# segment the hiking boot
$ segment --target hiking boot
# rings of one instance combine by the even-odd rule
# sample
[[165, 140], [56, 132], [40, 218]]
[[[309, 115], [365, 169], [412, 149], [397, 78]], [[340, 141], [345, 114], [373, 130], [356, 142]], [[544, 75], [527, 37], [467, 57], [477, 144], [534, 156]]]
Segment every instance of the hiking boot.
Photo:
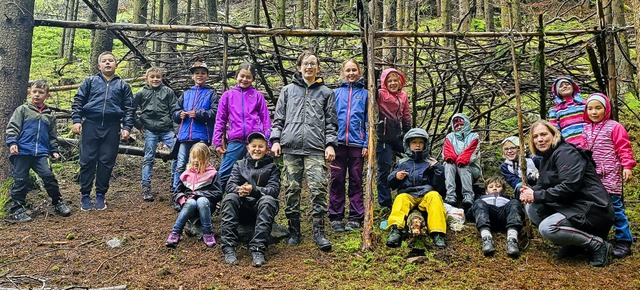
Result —
[[631, 242], [623, 241], [616, 241], [614, 245], [613, 255], [617, 258], [622, 258], [630, 254], [630, 252]]
[[71, 214], [71, 210], [70, 209], [66, 204], [64, 200], [60, 199], [57, 203], [53, 205], [55, 213], [63, 217], [67, 217]]
[[466, 194], [463, 199], [462, 204], [463, 208], [466, 210], [472, 207], [472, 206], [474, 202], [474, 198], [473, 194]]
[[302, 238], [300, 228], [300, 219], [297, 217], [293, 217], [288, 220], [288, 227], [290, 235], [289, 240], [288, 238], [287, 244], [291, 246], [296, 246], [300, 244]]
[[253, 251], [251, 252], [252, 260], [252, 265], [255, 267], [260, 267], [266, 263], [266, 261], [263, 253], [261, 252]]
[[81, 205], [80, 207], [81, 211], [91, 211], [93, 208], [93, 204], [91, 198], [89, 194], [83, 194], [81, 198]]
[[441, 248], [445, 248], [446, 246], [445, 235], [442, 233], [434, 233], [432, 239], [433, 237], [433, 242], [436, 247]]
[[226, 246], [222, 248], [222, 252], [224, 253], [224, 262], [227, 264], [233, 265], [237, 265], [238, 263], [237, 256], [234, 248], [232, 247]]
[[455, 195], [446, 195], [444, 202], [452, 206], [456, 207], [457, 205], [457, 200]]
[[153, 202], [154, 201], [154, 197], [151, 191], [150, 187], [143, 187], [142, 194], [144, 202], [145, 201], [149, 202]]
[[166, 242], [166, 246], [168, 247], [175, 248], [179, 242], [180, 240], [180, 234], [174, 231], [172, 231], [169, 235]]
[[572, 245], [566, 245], [560, 247], [556, 255], [557, 259], [563, 259], [573, 257], [584, 251], [580, 246]]
[[506, 246], [506, 251], [507, 255], [511, 256], [511, 257], [515, 258], [519, 257], [520, 253], [519, 247], [518, 244], [518, 240], [514, 238], [509, 238], [511, 239], [507, 239]]
[[331, 250], [332, 246], [331, 242], [327, 239], [325, 235], [325, 231], [324, 220], [320, 220], [318, 221], [314, 221], [313, 224], [313, 238], [317, 246], [321, 251], [325, 251], [326, 252]]
[[361, 224], [359, 222], [355, 221], [348, 221], [344, 228], [345, 231], [352, 231], [357, 230], [361, 228]]
[[386, 241], [386, 246], [392, 248], [396, 248], [400, 246], [401, 245], [402, 235], [400, 231], [397, 227], [396, 225], [392, 225], [390, 231], [389, 235]]
[[340, 232], [344, 232], [345, 230], [344, 225], [342, 221], [331, 221], [331, 226], [333, 231], [337, 233]]
[[27, 222], [32, 220], [32, 218], [26, 213], [25, 209], [21, 207], [22, 208], [19, 208], [10, 214], [10, 219], [14, 222]]
[[107, 208], [107, 206], [104, 194], [96, 194], [96, 198], [94, 206], [95, 211], [96, 210], [106, 210]]
[[210, 248], [215, 246], [216, 245], [216, 241], [213, 233], [208, 233], [210, 234], [203, 234], [202, 238], [206, 246]]
[[495, 247], [494, 242], [491, 236], [487, 236], [482, 238], [482, 251], [485, 257], [493, 256], [495, 252]]
[[592, 255], [589, 261], [589, 265], [596, 267], [603, 267], [607, 265], [610, 260], [613, 250], [613, 248], [611, 244], [605, 241], [604, 240], [602, 244], [597, 250], [593, 251]]

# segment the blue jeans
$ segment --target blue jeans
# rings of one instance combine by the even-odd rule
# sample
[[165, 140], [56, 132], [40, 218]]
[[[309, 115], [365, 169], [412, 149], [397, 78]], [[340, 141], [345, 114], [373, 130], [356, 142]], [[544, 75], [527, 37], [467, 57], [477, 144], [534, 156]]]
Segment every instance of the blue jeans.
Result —
[[625, 210], [621, 195], [609, 195], [611, 196], [614, 209], [614, 224], [615, 232], [614, 237], [617, 242], [633, 242], [633, 240], [629, 226], [629, 222], [627, 217], [625, 213]]
[[186, 166], [189, 160], [189, 155], [191, 148], [196, 142], [181, 142], [180, 145], [176, 161], [175, 162], [175, 169], [173, 179], [173, 184], [172, 188], [177, 188], [179, 184], [180, 180], [180, 175], [186, 170]]
[[247, 153], [246, 147], [247, 143], [233, 141], [229, 143], [227, 147], [218, 172], [220, 179], [223, 192], [226, 192], [226, 185], [228, 180], [230, 176], [231, 171], [236, 161], [242, 159]]
[[186, 201], [183, 205], [172, 231], [181, 234], [188, 219], [189, 219], [197, 213], [198, 213], [202, 226], [203, 234], [209, 234], [213, 233], [212, 225], [210, 200], [204, 197], [200, 197], [198, 198], [191, 198]]
[[[144, 133], [145, 142], [144, 147], [144, 154], [142, 168], [142, 177], [141, 184], [143, 188], [148, 187], [146, 188], [151, 188], [151, 178], [153, 174], [153, 168], [155, 161], [156, 150], [158, 142], [161, 141], [169, 148], [173, 147], [175, 140], [174, 138], [175, 134], [173, 131], [165, 132], [153, 132], [149, 130], [145, 130]], [[175, 172], [175, 163], [177, 162], [172, 162], [172, 176]]]

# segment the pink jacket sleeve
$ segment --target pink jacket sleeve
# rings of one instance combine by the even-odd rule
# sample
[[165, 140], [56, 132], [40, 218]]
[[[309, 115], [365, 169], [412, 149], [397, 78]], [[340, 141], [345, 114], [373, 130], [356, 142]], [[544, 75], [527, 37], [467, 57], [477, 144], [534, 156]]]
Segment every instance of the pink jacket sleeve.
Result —
[[223, 136], [226, 132], [226, 128], [228, 120], [228, 95], [229, 95], [226, 91], [221, 97], [219, 102], [218, 109], [216, 116], [216, 119], [214, 127], [214, 133], [212, 143], [214, 147], [218, 147], [223, 145], [222, 142]]
[[614, 144], [614, 148], [620, 159], [622, 165], [624, 169], [632, 169], [636, 165], [636, 161], [634, 159], [633, 153], [630, 140], [627, 132], [621, 124], [615, 124], [617, 125], [613, 128], [611, 137]]
[[407, 132], [411, 127], [412, 129], [412, 122], [411, 111], [409, 107], [409, 99], [406, 93], [403, 90], [402, 95], [404, 96], [403, 100], [402, 109], [402, 113], [403, 131]]

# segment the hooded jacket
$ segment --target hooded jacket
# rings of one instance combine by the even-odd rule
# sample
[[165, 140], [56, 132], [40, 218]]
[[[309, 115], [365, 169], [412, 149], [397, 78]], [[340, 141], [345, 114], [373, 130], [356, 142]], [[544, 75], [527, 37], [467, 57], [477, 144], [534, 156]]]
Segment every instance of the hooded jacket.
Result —
[[[219, 99], [215, 91], [205, 86], [194, 86], [184, 92], [177, 102], [172, 113], [174, 122], [180, 124], [177, 137], [179, 142], [191, 141], [195, 142], [200, 141], [210, 144], [212, 139], [216, 113]], [[187, 115], [184, 119], [180, 119], [180, 113], [183, 111], [187, 112], [195, 109], [196, 115], [194, 119]]]
[[279, 96], [275, 110], [270, 139], [272, 143], [281, 143], [282, 153], [300, 155], [324, 155], [324, 151], [327, 146], [337, 146], [337, 118], [335, 106], [335, 96], [332, 90], [325, 86], [321, 78], [317, 78], [315, 82], [308, 87], [300, 72], [296, 72], [293, 77], [293, 82], [284, 87]]
[[31, 103], [27, 103], [18, 107], [12, 115], [7, 126], [5, 136], [5, 142], [8, 147], [14, 145], [18, 145], [18, 155], [39, 156], [49, 156], [59, 151], [56, 136], [56, 119], [51, 109], [45, 105], [39, 109]]
[[264, 96], [252, 86], [245, 89], [235, 85], [235, 87], [223, 93], [219, 102], [214, 131], [213, 142], [214, 147], [222, 146], [223, 141], [223, 137], [226, 133], [228, 142], [234, 141], [246, 143], [248, 135], [253, 132], [259, 132], [265, 135], [268, 141], [269, 138], [271, 123], [268, 110]]
[[82, 122], [83, 118], [104, 124], [122, 123], [122, 130], [131, 131], [134, 123], [134, 112], [132, 92], [130, 86], [118, 76], [114, 75], [112, 79], [107, 81], [101, 72], [98, 73], [85, 79], [80, 85], [74, 97], [74, 101], [72, 105], [72, 120], [74, 124]]
[[[585, 103], [580, 94], [580, 90], [578, 86], [571, 78], [565, 77], [559, 77], [554, 82], [551, 88], [551, 92], [554, 99], [554, 107], [550, 109], [548, 116], [549, 122], [557, 126], [560, 131], [567, 142], [577, 145], [580, 145], [583, 141], [582, 133], [585, 123], [582, 116], [585, 108]], [[561, 81], [569, 81], [573, 87], [574, 95], [570, 98], [564, 99], [557, 93], [556, 86]]]
[[[407, 193], [415, 197], [421, 197], [430, 191], [437, 191], [442, 192], [444, 187], [444, 167], [440, 164], [430, 165], [428, 159], [432, 156], [429, 154], [430, 150], [429, 135], [423, 128], [413, 128], [405, 134], [403, 141], [405, 152], [408, 156], [399, 161], [396, 169], [390, 173], [387, 179], [389, 187], [393, 189], [397, 189], [398, 194], [403, 193]], [[410, 141], [415, 138], [423, 138], [425, 146], [424, 150], [415, 152], [410, 149]], [[396, 177], [397, 172], [405, 170], [409, 173], [403, 180], [398, 180]]]
[[540, 175], [536, 185], [532, 187], [534, 194], [534, 203], [544, 205], [538, 213], [543, 219], [556, 212], [563, 214], [576, 228], [602, 237], [606, 237], [613, 223], [614, 217], [614, 212], [611, 199], [595, 171], [595, 166], [589, 151], [578, 148], [562, 139], [559, 143], [541, 154]]
[[269, 195], [277, 199], [280, 191], [280, 170], [276, 165], [272, 156], [270, 155], [265, 155], [262, 159], [256, 160], [252, 159], [248, 153], [245, 158], [236, 162], [233, 167], [229, 180], [226, 186], [227, 193], [237, 193], [237, 188], [241, 185], [246, 183], [251, 184], [253, 189], [249, 196], [259, 199], [261, 197], [265, 195]]
[[596, 166], [596, 172], [609, 194], [622, 195], [622, 168], [631, 170], [636, 164], [628, 134], [624, 127], [616, 121], [610, 119], [611, 107], [609, 99], [603, 94], [596, 93], [590, 96], [587, 100], [587, 104], [592, 100], [591, 96], [599, 96], [605, 99], [605, 115], [604, 119], [597, 123], [591, 121], [586, 107], [584, 111], [583, 118], [586, 123], [582, 135], [584, 139], [581, 147], [593, 152], [592, 156]]
[[173, 131], [173, 120], [171, 116], [172, 111], [176, 104], [177, 100], [175, 94], [172, 89], [164, 85], [155, 88], [148, 85], [145, 85], [143, 89], [139, 90], [134, 96], [133, 101], [134, 108], [141, 109], [134, 122], [136, 128], [141, 129], [149, 130], [153, 132], [166, 132]]
[[194, 169], [190, 168], [183, 172], [180, 177], [180, 181], [176, 190], [172, 197], [175, 204], [183, 205], [180, 201], [183, 197], [187, 198], [192, 195], [198, 197], [204, 197], [209, 199], [210, 203], [214, 205], [222, 199], [222, 191], [218, 175], [216, 169], [212, 166], [208, 166], [203, 173], [197, 173]]
[[[477, 133], [471, 132], [470, 122], [467, 116], [461, 113], [457, 113], [453, 115], [452, 120], [459, 117], [464, 120], [463, 128], [459, 131], [454, 131], [446, 135], [443, 153], [445, 161], [453, 163], [459, 166], [465, 166], [475, 162], [479, 148], [479, 137]], [[451, 122], [452, 129], [453, 131], [453, 122]]]
[[[381, 87], [378, 91], [378, 96], [377, 101], [379, 113], [378, 118], [376, 129], [379, 142], [396, 142], [401, 139], [403, 135], [411, 128], [411, 111], [409, 110], [408, 95], [401, 89], [406, 83], [405, 77], [400, 72], [392, 68], [384, 70], [381, 75]], [[400, 89], [394, 93], [389, 92], [386, 85], [386, 79], [390, 73], [395, 73], [399, 75], [400, 83]]]
[[335, 89], [334, 93], [336, 97], [336, 107], [338, 122], [338, 143], [342, 145], [366, 148], [368, 147], [368, 117], [367, 112], [368, 92], [365, 87], [364, 77], [353, 83], [347, 82], [342, 82], [339, 88]]

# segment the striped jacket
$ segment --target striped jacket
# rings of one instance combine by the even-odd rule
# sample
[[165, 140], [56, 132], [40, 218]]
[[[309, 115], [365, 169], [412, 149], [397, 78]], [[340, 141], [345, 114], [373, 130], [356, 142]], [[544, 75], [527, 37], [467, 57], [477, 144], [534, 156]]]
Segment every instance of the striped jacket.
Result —
[[56, 137], [56, 119], [50, 108], [45, 105], [41, 108], [37, 108], [31, 103], [27, 103], [18, 107], [14, 112], [7, 126], [5, 136], [5, 142], [7, 146], [17, 145], [19, 149], [18, 155], [41, 156], [49, 156], [55, 152], [59, 152]]
[[[585, 108], [585, 103], [580, 94], [580, 90], [577, 84], [572, 80], [568, 78], [558, 78], [554, 83], [551, 90], [554, 100], [555, 106], [550, 109], [548, 116], [549, 122], [557, 126], [565, 140], [570, 143], [577, 145], [579, 145], [583, 142], [582, 133], [585, 122], [582, 117], [583, 112]], [[569, 80], [573, 86], [574, 94], [572, 98], [564, 99], [561, 98], [556, 91], [556, 83], [561, 80]]]

